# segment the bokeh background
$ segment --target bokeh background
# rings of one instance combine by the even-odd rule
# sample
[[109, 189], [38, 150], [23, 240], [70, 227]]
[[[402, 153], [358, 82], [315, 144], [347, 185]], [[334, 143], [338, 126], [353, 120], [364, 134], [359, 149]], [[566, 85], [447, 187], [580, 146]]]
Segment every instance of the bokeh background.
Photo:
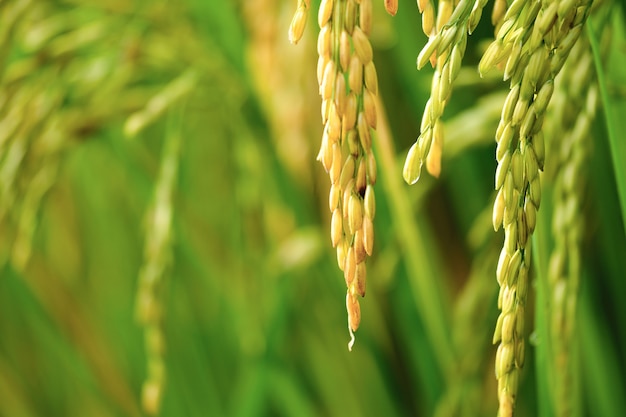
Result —
[[[495, 164], [493, 138], [507, 86], [498, 74], [480, 79], [475, 68], [492, 32], [488, 14], [470, 40], [463, 69], [446, 112], [446, 142], [442, 176], [438, 180], [426, 175], [412, 188], [402, 181], [401, 170], [406, 152], [419, 133], [421, 115], [430, 90], [431, 69], [415, 70], [415, 59], [425, 42], [415, 2], [403, 1], [394, 19], [384, 12], [382, 1], [375, 1], [372, 36], [382, 103], [380, 125], [391, 133], [374, 138], [378, 169], [375, 255], [368, 261], [368, 287], [355, 346], [349, 353], [344, 281], [329, 240], [328, 177], [316, 159], [322, 130], [315, 72], [318, 1], [314, 1], [303, 40], [295, 46], [288, 43], [287, 32], [296, 1], [221, 1], [15, 0], [0, 2], [0, 414], [4, 416], [370, 416], [489, 416], [496, 411], [495, 348], [490, 341], [498, 314], [495, 269], [503, 237], [490, 226]], [[625, 409], [626, 307], [624, 209], [619, 203], [622, 153], [616, 156], [600, 111], [590, 158], [580, 185], [586, 202], [580, 216], [584, 226], [581, 287], [577, 320], [575, 415], [614, 416]], [[527, 358], [520, 385], [518, 416], [553, 415], [550, 381], [552, 370], [540, 330], [544, 312], [533, 283], [527, 310]], [[616, 8], [613, 62], [605, 73], [617, 111], [623, 108], [624, 53], [623, 10]], [[548, 182], [537, 233], [535, 283], [545, 272], [550, 250], [550, 190]]]

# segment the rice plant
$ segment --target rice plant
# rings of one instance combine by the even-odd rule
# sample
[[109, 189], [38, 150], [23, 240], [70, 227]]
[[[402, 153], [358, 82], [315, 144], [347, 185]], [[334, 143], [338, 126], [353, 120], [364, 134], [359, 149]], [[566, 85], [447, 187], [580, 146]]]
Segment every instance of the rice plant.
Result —
[[408, 2], [392, 0], [137, 1], [13, 0], [0, 5], [0, 416], [168, 416], [191, 415], [228, 416], [616, 416], [626, 409], [626, 310], [622, 302], [626, 264], [626, 147], [621, 139], [626, 111], [626, 16], [623, 4], [609, 0], [449, 0]]

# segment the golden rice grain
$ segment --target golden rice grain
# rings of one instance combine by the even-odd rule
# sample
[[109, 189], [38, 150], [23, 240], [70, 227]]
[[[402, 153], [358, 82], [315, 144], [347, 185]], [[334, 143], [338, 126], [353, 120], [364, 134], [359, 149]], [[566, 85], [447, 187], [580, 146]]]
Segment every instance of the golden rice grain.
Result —
[[384, 0], [385, 9], [391, 16], [395, 16], [398, 10], [398, 0]]
[[290, 25], [288, 34], [289, 40], [292, 44], [297, 44], [302, 37], [306, 25], [307, 17], [307, 8], [302, 5], [299, 5], [294, 16]]

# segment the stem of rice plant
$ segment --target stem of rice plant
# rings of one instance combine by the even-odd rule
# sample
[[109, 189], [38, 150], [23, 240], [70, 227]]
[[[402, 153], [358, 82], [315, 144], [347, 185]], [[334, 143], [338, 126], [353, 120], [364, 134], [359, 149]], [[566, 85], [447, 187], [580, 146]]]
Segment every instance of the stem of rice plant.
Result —
[[412, 213], [411, 204], [407, 196], [401, 180], [397, 177], [398, 168], [395, 158], [395, 152], [390, 129], [382, 101], [377, 97], [377, 105], [379, 117], [379, 123], [374, 146], [380, 162], [384, 187], [401, 244], [405, 251], [405, 260], [409, 275], [414, 278], [410, 281], [418, 310], [423, 321], [430, 342], [437, 359], [437, 363], [442, 375], [447, 379], [452, 377], [456, 361], [456, 357], [451, 338], [451, 320], [448, 307], [444, 297], [445, 292], [438, 279], [434, 279], [438, 274], [431, 260], [417, 254], [428, 253], [424, 231], [418, 226]]
[[[623, 120], [616, 116], [626, 109], [626, 100], [614, 98], [609, 93], [605, 74], [607, 70], [603, 63], [601, 50], [594, 22], [588, 22], [587, 27], [587, 32], [593, 55], [598, 81], [600, 96], [604, 110], [603, 112], [608, 135], [608, 141], [610, 147], [618, 194], [621, 209], [622, 219], [626, 219], [626, 170], [623, 163], [626, 158], [626, 143], [618, 133], [623, 130]], [[622, 80], [626, 74], [622, 66], [621, 71]], [[626, 220], [623, 223], [626, 234]]]

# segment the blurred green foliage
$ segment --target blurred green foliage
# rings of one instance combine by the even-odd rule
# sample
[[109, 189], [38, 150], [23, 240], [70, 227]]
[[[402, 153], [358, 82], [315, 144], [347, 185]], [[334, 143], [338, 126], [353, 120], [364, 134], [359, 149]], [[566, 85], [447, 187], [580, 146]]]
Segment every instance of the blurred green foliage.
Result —
[[[461, 416], [494, 415], [496, 406], [491, 337], [497, 316], [495, 269], [502, 236], [491, 229], [494, 136], [505, 85], [496, 79], [479, 79], [474, 68], [491, 29], [481, 25], [468, 47], [468, 68], [463, 70], [446, 115], [447, 138], [442, 179], [424, 178], [413, 188], [401, 182], [401, 161], [418, 130], [432, 72], [414, 70], [414, 61], [423, 43], [417, 8], [404, 2], [393, 20], [376, 1], [373, 40], [382, 96], [394, 144], [381, 139], [375, 145], [380, 170], [375, 253], [369, 264], [369, 287], [354, 351], [350, 353], [344, 303], [345, 287], [328, 237], [327, 178], [315, 157], [321, 132], [315, 70], [315, 19], [311, 15], [304, 40], [297, 48], [287, 43], [287, 30], [294, 5], [279, 1], [55, 1], [17, 0], [0, 2], [0, 412], [1, 416], [144, 416], [142, 385], [154, 376], [163, 387], [160, 416]], [[607, 139], [624, 118], [614, 112], [608, 126], [600, 117], [595, 126], [585, 219], [577, 346], [582, 398], [575, 415], [612, 416], [625, 409], [626, 342], [624, 206], [623, 150]], [[517, 416], [552, 416], [541, 292], [531, 295], [528, 358], [522, 377]], [[607, 90], [604, 113], [624, 107], [624, 41], [623, 14], [617, 13], [610, 69], [601, 73]], [[535, 280], [544, 273], [550, 250], [550, 204], [544, 204], [537, 234]], [[146, 293], [156, 312], [148, 321], [141, 319], [141, 271], [152, 266], [158, 270]], [[171, 168], [170, 187], [162, 186]]]

